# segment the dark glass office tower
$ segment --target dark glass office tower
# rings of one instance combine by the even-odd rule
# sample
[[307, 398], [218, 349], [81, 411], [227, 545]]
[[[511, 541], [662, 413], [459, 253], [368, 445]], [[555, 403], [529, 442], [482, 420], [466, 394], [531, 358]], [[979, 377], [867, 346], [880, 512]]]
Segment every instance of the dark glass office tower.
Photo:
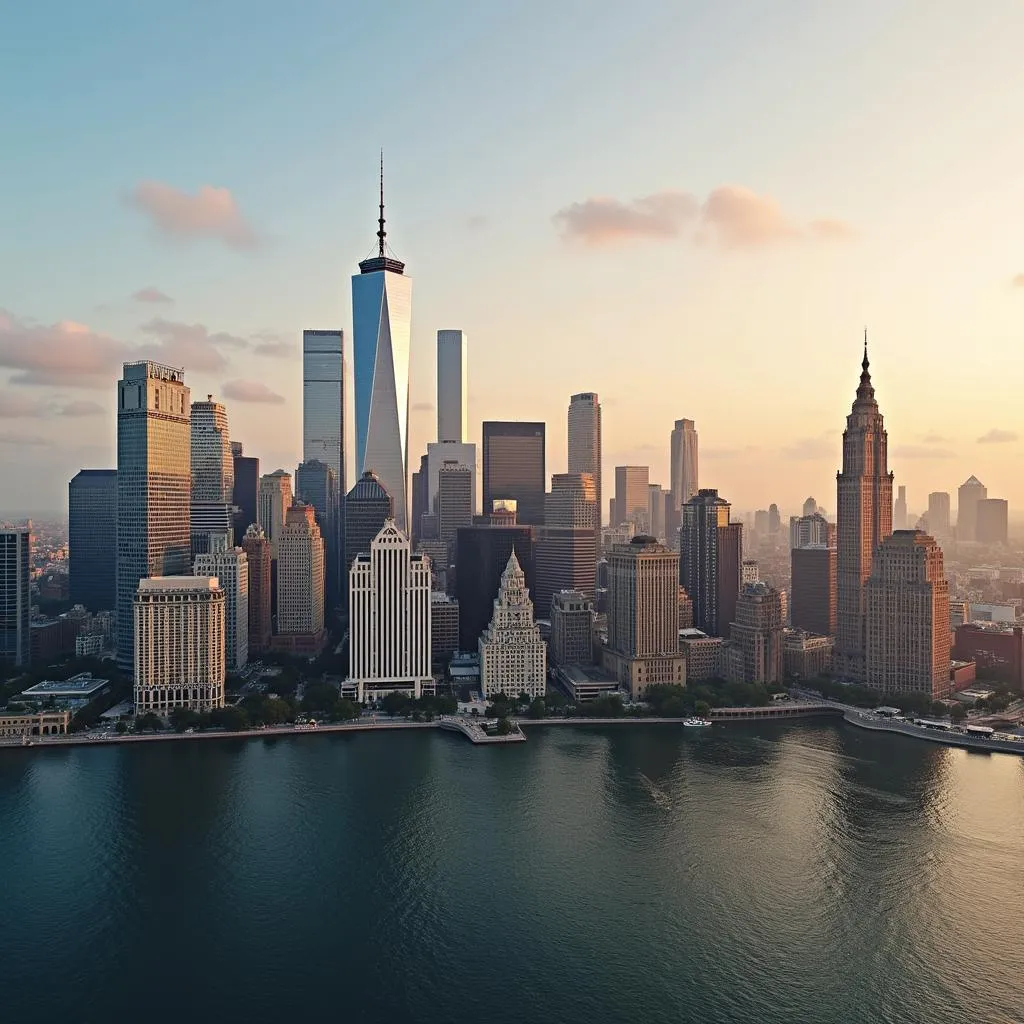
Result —
[[83, 469], [69, 482], [69, 573], [70, 599], [73, 604], [81, 604], [91, 611], [113, 610], [116, 602], [117, 534], [117, 471], [113, 469]]
[[544, 522], [545, 477], [545, 424], [541, 422], [510, 422], [491, 421], [483, 423], [483, 513], [490, 514], [493, 500], [510, 499], [517, 501], [517, 519], [520, 524], [538, 525]]
[[259, 458], [243, 456], [243, 445], [239, 442], [232, 442], [232, 451], [234, 470], [233, 504], [239, 510], [235, 513], [234, 524], [234, 534], [236, 543], [244, 536], [248, 526], [259, 521], [258, 514], [258, 494], [260, 471]]
[[716, 489], [700, 489], [696, 495], [683, 505], [680, 538], [680, 584], [685, 587], [693, 603], [694, 625], [709, 635], [726, 637], [735, 618], [741, 575], [742, 547], [742, 523], [730, 522], [730, 504], [719, 496]]
[[357, 555], [362, 553], [369, 554], [371, 541], [375, 538], [388, 518], [393, 518], [394, 505], [391, 496], [374, 473], [367, 471], [346, 495], [344, 505], [344, 519], [345, 555], [341, 583], [343, 602], [347, 608], [349, 570]]
[[30, 527], [0, 528], [0, 660], [26, 667], [30, 662], [31, 652], [30, 625], [30, 594], [31, 544]]

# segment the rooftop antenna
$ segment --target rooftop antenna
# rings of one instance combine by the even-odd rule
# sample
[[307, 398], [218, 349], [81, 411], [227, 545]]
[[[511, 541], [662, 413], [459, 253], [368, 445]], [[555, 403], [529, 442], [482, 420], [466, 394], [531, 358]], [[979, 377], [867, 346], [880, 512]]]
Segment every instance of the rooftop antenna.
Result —
[[385, 240], [386, 236], [384, 210], [383, 175], [383, 151], [381, 148], [380, 157], [380, 185], [379, 226], [377, 234], [379, 245], [379, 257], [385, 257]]

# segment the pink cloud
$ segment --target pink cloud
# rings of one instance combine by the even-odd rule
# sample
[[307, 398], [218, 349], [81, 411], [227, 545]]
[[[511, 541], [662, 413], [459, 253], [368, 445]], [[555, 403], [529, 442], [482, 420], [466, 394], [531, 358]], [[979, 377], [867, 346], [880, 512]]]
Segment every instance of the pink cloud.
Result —
[[283, 396], [273, 391], [261, 382], [241, 379], [236, 379], [225, 382], [222, 388], [222, 394], [226, 398], [242, 402], [266, 404], [284, 404], [285, 400]]
[[172, 304], [175, 300], [156, 287], [150, 286], [141, 289], [133, 294], [132, 298], [136, 301], [141, 303], [156, 304]]
[[1024, 288], [1024, 273], [1016, 274], [1012, 281], [1012, 286], [1019, 288]]
[[252, 249], [260, 245], [260, 238], [242, 214], [232, 193], [226, 188], [202, 185], [194, 195], [157, 181], [142, 181], [127, 196], [128, 203], [145, 214], [159, 232], [175, 240], [215, 239], [234, 249]]
[[588, 246], [600, 246], [638, 238], [655, 238], [664, 239], [678, 237], [697, 214], [698, 206], [693, 196], [683, 192], [665, 191], [627, 202], [605, 197], [590, 198], [563, 208], [554, 215], [554, 220], [560, 227], [566, 239], [579, 241]]
[[220, 371], [226, 367], [228, 361], [221, 349], [225, 347], [242, 349], [248, 347], [248, 340], [225, 332], [210, 333], [204, 324], [188, 324], [154, 318], [139, 328], [157, 340], [153, 343], [142, 345], [141, 352], [144, 356], [171, 365], [199, 371]]
[[716, 232], [718, 240], [726, 248], [742, 248], [757, 247], [794, 238], [800, 234], [799, 229], [787, 219], [777, 201], [767, 196], [760, 196], [743, 186], [723, 185], [713, 190], [706, 199], [702, 209], [702, 221]]

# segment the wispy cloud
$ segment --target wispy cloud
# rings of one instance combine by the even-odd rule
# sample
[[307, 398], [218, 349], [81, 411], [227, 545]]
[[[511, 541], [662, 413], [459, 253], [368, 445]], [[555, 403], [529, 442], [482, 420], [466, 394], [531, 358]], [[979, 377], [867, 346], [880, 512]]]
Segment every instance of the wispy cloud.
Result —
[[782, 448], [780, 453], [786, 458], [800, 460], [814, 460], [826, 458], [830, 456], [837, 457], [838, 453], [836, 443], [824, 436], [818, 436], [801, 438]]
[[0, 445], [35, 446], [51, 446], [54, 442], [47, 438], [36, 435], [27, 435], [21, 432], [0, 431]]
[[45, 415], [48, 409], [47, 403], [43, 400], [26, 395], [7, 392], [0, 392], [0, 418], [9, 419], [31, 417], [37, 417]]
[[682, 238], [700, 244], [712, 243], [728, 249], [757, 248], [795, 239], [839, 241], [851, 238], [855, 233], [850, 224], [835, 218], [819, 218], [803, 224], [787, 215], [775, 199], [739, 185], [725, 184], [713, 189], [702, 202], [688, 192], [669, 190], [629, 201], [605, 197], [596, 197], [573, 203], [556, 212], [553, 219], [565, 239], [597, 247], [638, 239], [668, 240]]
[[156, 287], [150, 286], [139, 290], [131, 296], [137, 302], [149, 304], [173, 304], [174, 299]]
[[246, 349], [250, 343], [244, 338], [225, 332], [210, 332], [202, 323], [189, 324], [155, 318], [140, 326], [140, 330], [156, 340], [152, 343], [147, 343], [141, 347], [148, 356], [172, 366], [179, 366], [199, 371], [218, 371], [226, 368], [228, 360], [222, 348]]
[[260, 244], [260, 237], [243, 215], [231, 191], [226, 188], [202, 185], [193, 195], [162, 182], [149, 180], [140, 182], [127, 195], [127, 202], [146, 216], [158, 232], [168, 238], [182, 241], [201, 239], [217, 240], [234, 249], [251, 250]]
[[977, 443], [982, 444], [998, 444], [1014, 442], [1018, 440], [1018, 435], [1014, 432], [998, 428], [992, 428], [985, 434], [977, 438]]
[[96, 402], [88, 400], [76, 400], [67, 403], [57, 408], [57, 414], [61, 416], [70, 417], [86, 417], [105, 414], [107, 410], [103, 406]]
[[1020, 288], [1024, 288], [1024, 273], [1020, 273], [1015, 275], [1011, 283], [1013, 287]]
[[922, 438], [923, 443], [929, 445], [949, 443], [952, 439], [949, 437], [935, 433], [929, 433]]
[[273, 391], [264, 384], [260, 382], [242, 379], [234, 379], [224, 383], [222, 387], [222, 393], [224, 397], [238, 402], [265, 404], [284, 404], [285, 400], [283, 396]]
[[954, 457], [954, 452], [948, 449], [929, 445], [902, 445], [894, 448], [892, 453], [895, 458], [910, 459], [946, 459]]

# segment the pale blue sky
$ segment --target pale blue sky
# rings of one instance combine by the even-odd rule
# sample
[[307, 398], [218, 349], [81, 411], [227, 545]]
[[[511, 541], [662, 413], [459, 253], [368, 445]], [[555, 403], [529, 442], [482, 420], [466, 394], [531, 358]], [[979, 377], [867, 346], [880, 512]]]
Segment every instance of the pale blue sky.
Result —
[[[890, 432], [891, 464], [919, 510], [929, 489], [952, 489], [973, 471], [997, 494], [1024, 501], [1017, 440], [978, 444], [979, 436], [1024, 434], [1018, 411], [1024, 290], [1011, 282], [1024, 268], [1024, 145], [1020, 129], [1024, 5], [1015, 2], [717, 3], [476, 3], [44, 2], [0, 10], [0, 308], [9, 311], [8, 343], [45, 344], [43, 327], [68, 320], [129, 346], [184, 337], [183, 323], [245, 339], [266, 331], [297, 345], [302, 327], [350, 326], [349, 276], [373, 244], [377, 149], [385, 147], [389, 240], [414, 280], [412, 402], [433, 402], [433, 333], [440, 327], [463, 327], [470, 337], [471, 432], [486, 418], [546, 419], [549, 473], [564, 470], [565, 410], [570, 393], [596, 389], [605, 403], [605, 464], [645, 462], [667, 487], [668, 437], [675, 417], [696, 418], [703, 452], [701, 480], [743, 507], [798, 504], [810, 492], [831, 509], [841, 430], [857, 380], [861, 326], [871, 328], [874, 378]], [[0, 461], [13, 470], [1, 505], [11, 509], [62, 507], [67, 480], [80, 465], [113, 465], [113, 379], [105, 389], [4, 383], [18, 368], [0, 364]], [[299, 455], [300, 362], [215, 342], [217, 368], [185, 368], [195, 396], [238, 380], [261, 383], [286, 400], [276, 405], [227, 400], [233, 433], [270, 468], [293, 469]], [[145, 181], [193, 197], [203, 185], [226, 189], [260, 244], [236, 248], [212, 231], [171, 239], [130, 196]], [[554, 220], [558, 211], [605, 196], [630, 218], [634, 199], [679, 191], [696, 197], [682, 224], [610, 231], [588, 205], [578, 221]], [[710, 197], [725, 185], [752, 190], [752, 205], [715, 215]], [[410, 462], [433, 436], [433, 413], [414, 411]], [[129, 297], [144, 286], [160, 289], [174, 303], [141, 303]], [[839, 221], [841, 238], [819, 238], [812, 221]], [[71, 402], [100, 403], [98, 415], [70, 415]]]

